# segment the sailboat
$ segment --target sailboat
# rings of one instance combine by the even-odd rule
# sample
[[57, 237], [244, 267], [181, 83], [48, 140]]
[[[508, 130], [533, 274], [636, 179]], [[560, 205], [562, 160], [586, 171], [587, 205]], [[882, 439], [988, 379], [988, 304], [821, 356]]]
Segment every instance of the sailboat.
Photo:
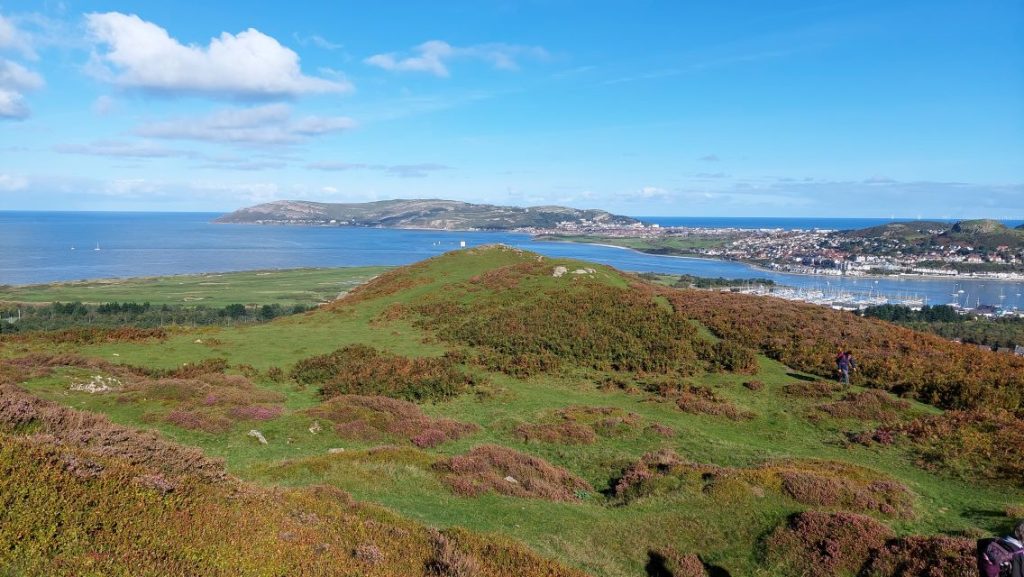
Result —
[[94, 251], [99, 251], [101, 250], [99, 242], [97, 242], [96, 244], [96, 248], [95, 246]]

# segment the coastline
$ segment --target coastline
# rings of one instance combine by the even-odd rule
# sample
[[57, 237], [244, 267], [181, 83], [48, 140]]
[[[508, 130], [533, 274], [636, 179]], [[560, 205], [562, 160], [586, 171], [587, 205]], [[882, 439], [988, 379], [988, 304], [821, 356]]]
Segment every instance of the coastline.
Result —
[[747, 261], [716, 258], [710, 257], [667, 254], [651, 252], [636, 248], [610, 244], [569, 240], [560, 240], [544, 239], [536, 242], [555, 242], [581, 244], [627, 250], [650, 256], [740, 264], [758, 271], [782, 275], [791, 275], [795, 276], [848, 279], [897, 280], [905, 279], [920, 280], [937, 280], [958, 282], [963, 281], [987, 281], [1011, 283], [1024, 283], [1024, 275], [1019, 278], [982, 277], [962, 275], [934, 275], [901, 273], [890, 275], [873, 275], [869, 274], [859, 275], [835, 275], [801, 272], [775, 270]]

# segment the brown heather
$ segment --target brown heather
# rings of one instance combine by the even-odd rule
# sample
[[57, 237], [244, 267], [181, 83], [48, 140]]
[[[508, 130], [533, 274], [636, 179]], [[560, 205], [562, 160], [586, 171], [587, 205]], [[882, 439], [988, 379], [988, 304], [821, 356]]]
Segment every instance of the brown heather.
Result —
[[325, 399], [344, 394], [359, 395], [378, 395], [408, 400], [442, 400], [459, 394], [475, 383], [473, 377], [459, 369], [456, 361], [448, 356], [436, 358], [409, 358], [381, 351], [368, 346], [359, 344], [346, 346], [326, 355], [319, 355], [300, 360], [291, 371], [291, 377], [300, 383], [320, 385], [320, 393]]
[[515, 497], [537, 498], [558, 501], [577, 501], [581, 492], [592, 492], [593, 488], [585, 481], [565, 470], [555, 466], [542, 459], [504, 447], [493, 445], [482, 445], [461, 456], [455, 456], [433, 464], [440, 477], [457, 494], [470, 497], [492, 492]]
[[661, 289], [661, 293], [671, 301], [676, 311], [703, 324], [719, 337], [759, 350], [769, 357], [796, 369], [828, 378], [835, 375], [834, 355], [837, 349], [852, 350], [859, 366], [853, 380], [900, 394], [906, 393], [921, 401], [945, 408], [999, 407], [1013, 410], [1021, 407], [1024, 400], [1024, 358], [982, 351], [977, 348], [950, 342], [940, 337], [906, 329], [888, 323], [814, 305], [740, 294], [723, 294], [711, 291]]
[[845, 512], [831, 513], [816, 511], [807, 511], [792, 516], [787, 523], [779, 527], [767, 537], [763, 545], [765, 561], [781, 575], [796, 577], [855, 577], [874, 552], [879, 551], [894, 534], [888, 527], [869, 517]]
[[306, 412], [311, 416], [328, 420], [334, 423], [334, 430], [342, 437], [365, 441], [394, 441], [400, 439], [408, 441], [421, 448], [433, 447], [478, 431], [479, 427], [474, 424], [464, 423], [444, 418], [436, 419], [426, 416], [418, 406], [410, 402], [378, 396], [339, 395]]

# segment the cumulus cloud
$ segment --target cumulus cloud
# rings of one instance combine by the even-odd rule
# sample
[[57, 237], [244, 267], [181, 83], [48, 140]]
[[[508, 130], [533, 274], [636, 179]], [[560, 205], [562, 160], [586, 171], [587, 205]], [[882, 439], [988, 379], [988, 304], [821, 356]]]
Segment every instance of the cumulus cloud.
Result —
[[424, 72], [439, 77], [450, 77], [448, 62], [455, 59], [473, 59], [489, 63], [495, 68], [505, 70], [518, 70], [518, 59], [523, 58], [543, 59], [548, 57], [547, 51], [541, 47], [492, 43], [461, 47], [457, 47], [441, 40], [430, 40], [413, 48], [414, 55], [402, 56], [395, 52], [378, 54], [365, 58], [364, 63], [386, 70], [404, 72]]
[[343, 80], [332, 80], [304, 75], [301, 70], [298, 55], [272, 37], [251, 28], [235, 35], [224, 31], [219, 37], [212, 38], [207, 46], [184, 45], [170, 36], [164, 28], [133, 15], [111, 12], [86, 14], [86, 24], [91, 40], [96, 44], [90, 68], [94, 75], [117, 85], [161, 93], [243, 97], [291, 97], [312, 93], [335, 93], [352, 91], [352, 84]]
[[699, 157], [698, 160], [706, 162], [718, 162], [722, 159], [716, 154], [710, 154]]
[[445, 165], [433, 163], [407, 164], [388, 165], [338, 162], [317, 162], [306, 164], [307, 168], [316, 170], [331, 171], [370, 170], [380, 171], [388, 175], [403, 178], [420, 178], [425, 177], [432, 172], [449, 170], [453, 167]]
[[[45, 83], [41, 76], [15, 61], [0, 57], [0, 119], [21, 120], [27, 118], [31, 112], [25, 98], [25, 93], [41, 89]], [[34, 59], [36, 56], [26, 35], [16, 28], [12, 22], [0, 15], [0, 51], [18, 51], [24, 58]]]
[[349, 130], [357, 125], [350, 117], [320, 116], [306, 116], [293, 119], [291, 107], [286, 104], [270, 104], [252, 107], [224, 109], [202, 117], [184, 118], [147, 123], [137, 128], [134, 132], [140, 136], [156, 138], [256, 145], [288, 145], [304, 142], [314, 137]]

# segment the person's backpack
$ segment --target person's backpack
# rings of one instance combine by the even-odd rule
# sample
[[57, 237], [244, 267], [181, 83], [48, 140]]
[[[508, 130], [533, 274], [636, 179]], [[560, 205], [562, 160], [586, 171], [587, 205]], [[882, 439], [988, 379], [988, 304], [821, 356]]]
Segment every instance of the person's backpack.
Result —
[[977, 547], [977, 558], [980, 577], [1024, 577], [1024, 548], [1018, 547], [1004, 539], [996, 538], [978, 540]]

